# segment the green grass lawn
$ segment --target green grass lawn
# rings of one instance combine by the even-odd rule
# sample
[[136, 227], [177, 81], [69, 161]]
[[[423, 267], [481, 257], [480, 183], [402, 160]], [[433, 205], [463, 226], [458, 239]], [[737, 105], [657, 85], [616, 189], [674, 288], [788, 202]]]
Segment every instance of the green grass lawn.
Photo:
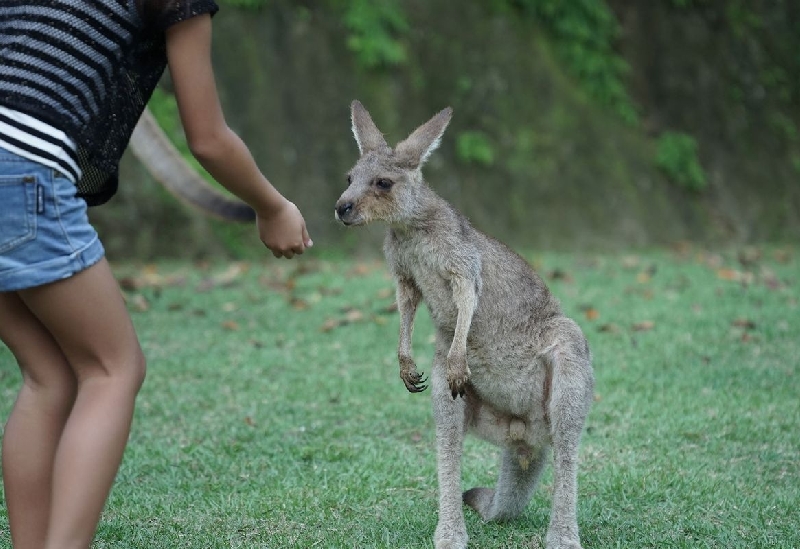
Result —
[[[399, 378], [396, 354], [398, 319], [393, 309], [393, 286], [381, 262], [318, 261], [313, 252], [299, 260], [244, 264], [116, 266], [149, 362], [148, 378], [141, 393], [129, 446], [97, 537], [96, 548], [429, 548], [437, 519], [434, 434], [428, 393], [409, 395]], [[585, 548], [800, 548], [800, 337], [800, 248], [762, 248], [711, 253], [686, 247], [631, 255], [544, 254], [527, 256], [587, 335], [595, 357], [596, 397], [583, 440], [579, 481], [578, 519]], [[484, 524], [472, 510], [465, 509], [471, 548], [544, 548], [553, 478], [549, 467], [523, 518], [507, 524]], [[464, 460], [464, 488], [494, 484], [499, 451], [480, 441], [467, 439]], [[7, 417], [20, 379], [9, 351], [0, 348], [0, 416]], [[414, 345], [419, 369], [428, 372], [432, 354], [431, 325], [424, 309], [418, 317]], [[0, 547], [10, 547], [6, 513], [0, 509]]]

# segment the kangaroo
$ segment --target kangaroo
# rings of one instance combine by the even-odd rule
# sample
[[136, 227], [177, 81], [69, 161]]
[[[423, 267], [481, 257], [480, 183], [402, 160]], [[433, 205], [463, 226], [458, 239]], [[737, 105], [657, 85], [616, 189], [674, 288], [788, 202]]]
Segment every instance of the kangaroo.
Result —
[[[505, 245], [475, 229], [470, 222], [425, 183], [420, 168], [438, 146], [452, 115], [452, 108], [442, 110], [392, 150], [362, 104], [355, 100], [351, 106], [352, 129], [361, 157], [347, 175], [348, 186], [335, 205], [335, 217], [346, 226], [359, 226], [376, 220], [389, 224], [384, 245], [385, 260], [395, 281], [400, 323], [398, 353], [401, 380], [412, 394], [424, 390], [427, 383], [410, 354], [415, 313], [421, 300], [427, 305], [437, 334], [430, 383], [436, 433], [439, 519], [433, 538], [436, 549], [464, 549], [468, 540], [461, 500], [479, 513], [484, 520], [504, 521], [520, 516], [531, 498], [552, 446], [554, 458], [554, 491], [546, 549], [581, 549], [576, 514], [578, 448], [583, 427], [593, 399], [594, 380], [589, 347], [579, 325], [562, 313], [559, 303], [527, 262]], [[503, 448], [496, 488], [476, 487], [461, 494], [461, 457], [465, 432], [471, 432]]]

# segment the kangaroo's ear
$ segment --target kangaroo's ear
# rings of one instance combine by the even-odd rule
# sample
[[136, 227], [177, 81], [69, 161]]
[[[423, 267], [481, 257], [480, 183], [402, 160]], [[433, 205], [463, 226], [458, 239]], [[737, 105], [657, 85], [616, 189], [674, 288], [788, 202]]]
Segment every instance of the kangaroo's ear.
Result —
[[410, 168], [416, 168], [425, 163], [433, 151], [439, 146], [441, 138], [452, 117], [452, 109], [447, 107], [435, 115], [427, 122], [419, 127], [407, 138], [395, 147], [395, 154], [398, 162]]
[[389, 147], [380, 131], [374, 123], [368, 112], [358, 100], [354, 100], [351, 104], [351, 115], [352, 131], [362, 156], [368, 152], [385, 149], [389, 150]]

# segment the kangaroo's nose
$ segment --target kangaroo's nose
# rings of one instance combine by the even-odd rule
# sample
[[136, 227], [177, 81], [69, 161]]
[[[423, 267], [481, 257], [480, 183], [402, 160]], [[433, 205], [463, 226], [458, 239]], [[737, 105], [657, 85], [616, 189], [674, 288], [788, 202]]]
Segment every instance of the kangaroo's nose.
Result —
[[340, 219], [344, 217], [353, 210], [353, 202], [346, 202], [336, 205], [336, 213]]

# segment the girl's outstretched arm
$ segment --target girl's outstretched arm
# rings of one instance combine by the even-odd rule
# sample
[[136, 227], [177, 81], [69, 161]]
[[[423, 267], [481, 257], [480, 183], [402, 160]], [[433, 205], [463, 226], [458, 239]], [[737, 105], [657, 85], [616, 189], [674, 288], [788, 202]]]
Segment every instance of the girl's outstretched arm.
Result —
[[303, 217], [297, 207], [276, 190], [258, 168], [248, 148], [238, 135], [228, 127], [219, 101], [211, 58], [212, 24], [210, 15], [195, 16], [169, 27], [166, 34], [168, 62], [182, 123], [191, 152], [208, 172], [223, 186], [250, 205], [256, 212], [260, 238], [276, 257], [293, 257], [312, 245]]

